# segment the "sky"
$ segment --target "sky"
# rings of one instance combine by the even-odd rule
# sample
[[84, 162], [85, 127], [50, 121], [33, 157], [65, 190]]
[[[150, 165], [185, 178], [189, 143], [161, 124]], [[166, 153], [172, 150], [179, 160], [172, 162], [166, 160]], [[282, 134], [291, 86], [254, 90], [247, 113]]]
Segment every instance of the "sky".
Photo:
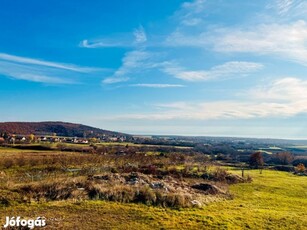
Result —
[[111, 0], [90, 0], [52, 0], [47, 1], [31, 0], [0, 0], [0, 121], [62, 121], [80, 123], [104, 129], [136, 134], [219, 136], [307, 139], [307, 0], [259, 0], [255, 1], [237, 0]]

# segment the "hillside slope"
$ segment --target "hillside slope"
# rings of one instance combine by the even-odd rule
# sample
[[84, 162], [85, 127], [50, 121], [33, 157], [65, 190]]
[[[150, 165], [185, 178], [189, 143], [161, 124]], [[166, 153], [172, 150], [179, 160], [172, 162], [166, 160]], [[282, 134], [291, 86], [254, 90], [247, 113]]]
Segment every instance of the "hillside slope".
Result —
[[57, 136], [78, 137], [97, 137], [105, 135], [106, 136], [124, 136], [128, 137], [129, 135], [121, 133], [105, 130], [84, 125], [64, 122], [2, 122], [0, 125], [0, 133], [17, 134], [27, 135], [31, 134], [40, 135], [51, 135], [55, 132]]

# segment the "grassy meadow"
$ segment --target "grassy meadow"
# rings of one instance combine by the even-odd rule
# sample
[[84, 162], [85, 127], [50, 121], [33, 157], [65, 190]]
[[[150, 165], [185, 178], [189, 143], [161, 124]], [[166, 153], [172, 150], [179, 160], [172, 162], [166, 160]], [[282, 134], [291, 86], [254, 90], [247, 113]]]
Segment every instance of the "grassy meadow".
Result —
[[[0, 223], [2, 227], [6, 216], [21, 216], [25, 218], [44, 216], [47, 221], [46, 229], [302, 229], [306, 229], [307, 223], [307, 178], [303, 176], [296, 176], [291, 173], [268, 170], [263, 170], [262, 174], [257, 170], [246, 170], [245, 174], [251, 176], [253, 180], [251, 183], [240, 183], [229, 185], [229, 190], [232, 199], [216, 199], [201, 207], [178, 208], [155, 206], [143, 204], [124, 203], [100, 200], [87, 200], [69, 199], [65, 200], [28, 202], [27, 203], [11, 202], [10, 205], [0, 204]], [[10, 197], [14, 200], [15, 193], [10, 192], [10, 187], [22, 182], [1, 181], [0, 198]], [[7, 169], [1, 169], [2, 175], [13, 176], [29, 169], [29, 165], [14, 167]], [[15, 153], [18, 157], [21, 153], [26, 158], [39, 153], [26, 150], [19, 150]], [[9, 149], [1, 149], [0, 160], [12, 156], [13, 152]], [[52, 155], [64, 155], [60, 152], [47, 152], [42, 155], [48, 158]], [[228, 168], [229, 173], [241, 175], [241, 171], [234, 168]], [[78, 153], [64, 153], [73, 158]], [[40, 165], [30, 167], [40, 170]], [[59, 177], [64, 176], [59, 173]]]

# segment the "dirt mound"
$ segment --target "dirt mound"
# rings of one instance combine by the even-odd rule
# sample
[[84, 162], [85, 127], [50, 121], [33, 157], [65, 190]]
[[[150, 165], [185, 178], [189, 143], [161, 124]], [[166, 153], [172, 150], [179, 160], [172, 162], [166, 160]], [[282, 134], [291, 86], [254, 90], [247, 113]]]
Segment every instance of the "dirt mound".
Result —
[[224, 191], [215, 185], [210, 184], [206, 183], [199, 183], [201, 184], [196, 184], [191, 186], [192, 188], [205, 192], [205, 194], [210, 194], [214, 195], [221, 194], [226, 194], [225, 191]]

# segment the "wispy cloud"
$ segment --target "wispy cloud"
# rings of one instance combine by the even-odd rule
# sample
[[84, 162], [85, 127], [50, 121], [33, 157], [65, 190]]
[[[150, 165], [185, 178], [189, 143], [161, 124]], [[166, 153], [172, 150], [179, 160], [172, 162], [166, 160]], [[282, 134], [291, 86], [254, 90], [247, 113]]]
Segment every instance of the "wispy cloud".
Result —
[[207, 102], [194, 103], [192, 102], [179, 102], [159, 104], [155, 105], [157, 112], [132, 114], [120, 116], [116, 116], [108, 119], [125, 119], [148, 120], [170, 120], [174, 119], [181, 120], [201, 120], [224, 119], [249, 119], [275, 117], [292, 117], [299, 114], [307, 114], [307, 97], [305, 93], [307, 90], [307, 81], [296, 78], [284, 78], [265, 85], [267, 86], [259, 86], [248, 91], [241, 95], [242, 98], [235, 100], [230, 100]]
[[234, 61], [232, 62], [228, 62], [221, 65], [215, 66], [208, 70], [188, 71], [181, 67], [175, 65], [169, 64], [163, 69], [163, 71], [177, 78], [188, 81], [198, 81], [221, 80], [241, 76], [249, 74], [253, 72], [261, 70], [263, 67], [263, 65], [259, 63], [249, 62], [238, 62]]
[[287, 101], [289, 102], [302, 101], [302, 100], [307, 102], [307, 94], [305, 93], [307, 88], [307, 81], [304, 81], [297, 78], [291, 77], [286, 77], [288, 78], [283, 78], [275, 81], [271, 84], [268, 86], [256, 87], [248, 92], [249, 93], [249, 97], [253, 99], [271, 101], [280, 101], [282, 102]]
[[58, 71], [55, 71], [47, 67], [37, 66], [29, 66], [22, 64], [15, 63], [4, 61], [0, 61], [0, 74], [14, 79], [23, 80], [34, 82], [53, 84], [71, 84], [76, 82], [74, 80], [61, 77], [57, 76], [59, 73]]
[[135, 29], [132, 33], [128, 33], [115, 35], [111, 35], [110, 37], [107, 37], [99, 39], [87, 40], [89, 39], [82, 40], [79, 45], [80, 47], [87, 48], [102, 48], [123, 47], [135, 47], [142, 46], [147, 40], [147, 35], [143, 26], [139, 26], [139, 27]]
[[111, 47], [125, 47], [129, 45], [125, 42], [119, 41], [112, 41], [104, 39], [102, 40], [94, 40], [90, 41], [87, 39], [84, 40], [80, 42], [80, 47], [87, 48], [97, 48], [106, 47], [104, 48]]
[[140, 69], [141, 66], [143, 70], [149, 67], [149, 65], [148, 61], [152, 55], [151, 53], [144, 51], [138, 50], [134, 50], [136, 51], [131, 51], [126, 53], [125, 57], [123, 58], [121, 67], [117, 69], [113, 75], [106, 78], [101, 82], [105, 84], [110, 84], [115, 83], [124, 82], [129, 80], [131, 74], [137, 74]]
[[55, 62], [44, 61], [39, 59], [34, 59], [26, 57], [22, 57], [8, 54], [2, 53], [0, 53], [0, 60], [3, 60], [18, 63], [34, 65], [38, 65], [43, 66], [50, 67], [78, 72], [90, 72], [98, 70], [98, 68], [94, 68], [75, 66], [77, 65], [59, 63]]
[[207, 0], [196, 0], [192, 1], [187, 1], [182, 4], [181, 8], [186, 10], [188, 11], [187, 14], [190, 14], [199, 13], [203, 11], [205, 7], [204, 5], [206, 1]]
[[280, 57], [284, 59], [297, 62], [304, 65], [307, 65], [307, 27], [305, 21], [300, 20], [294, 23], [285, 25], [279, 24], [260, 25], [249, 29], [240, 29], [230, 28], [217, 30], [213, 36], [211, 35], [209, 40], [213, 45], [214, 50], [220, 52], [230, 52], [253, 53], [257, 55], [270, 55]]
[[276, 8], [279, 14], [282, 15], [283, 15], [289, 11], [293, 5], [295, 1], [296, 0], [275, 0], [275, 2], [272, 8]]
[[133, 32], [135, 39], [135, 43], [139, 43], [137, 44], [143, 43], [147, 41], [147, 36], [143, 27], [144, 26], [141, 26], [137, 29], [135, 29], [134, 34]]
[[215, 29], [211, 31], [205, 31], [192, 36], [177, 31], [171, 34], [166, 40], [166, 46], [174, 46], [197, 47], [205, 49], [212, 47], [214, 51], [228, 53], [251, 53], [255, 55], [265, 55], [284, 59], [285, 60], [307, 65], [307, 24], [303, 19], [295, 22], [286, 24], [262, 24], [247, 28], [243, 27], [232, 27]]
[[203, 13], [205, 9], [206, 0], [195, 0], [193, 1], [189, 1], [185, 2], [182, 4], [180, 9], [175, 13], [175, 17], [177, 17], [180, 22], [181, 25], [186, 26], [195, 26], [200, 24], [203, 20]]
[[134, 87], [138, 87], [153, 88], [178, 88], [185, 87], [184, 85], [176, 84], [146, 84], [142, 83], [144, 84], [131, 84], [130, 86]]
[[73, 73], [78, 75], [79, 74], [89, 73], [94, 71], [103, 70], [98, 68], [94, 68], [82, 67], [70, 64], [66, 64], [54, 62], [44, 61], [39, 59], [35, 59], [31, 58], [18, 56], [2, 53], [0, 53], [0, 74], [12, 78], [16, 79], [42, 83], [55, 84], [69, 84], [76, 83], [75, 79], [71, 79], [70, 77]]
[[[294, 16], [298, 14], [301, 14], [306, 8], [304, 7], [306, 3], [305, 0], [274, 0], [274, 1], [269, 3], [267, 6], [268, 9], [272, 10], [272, 9], [276, 11], [278, 15], [283, 16]], [[290, 15], [291, 14], [293, 15]]]

